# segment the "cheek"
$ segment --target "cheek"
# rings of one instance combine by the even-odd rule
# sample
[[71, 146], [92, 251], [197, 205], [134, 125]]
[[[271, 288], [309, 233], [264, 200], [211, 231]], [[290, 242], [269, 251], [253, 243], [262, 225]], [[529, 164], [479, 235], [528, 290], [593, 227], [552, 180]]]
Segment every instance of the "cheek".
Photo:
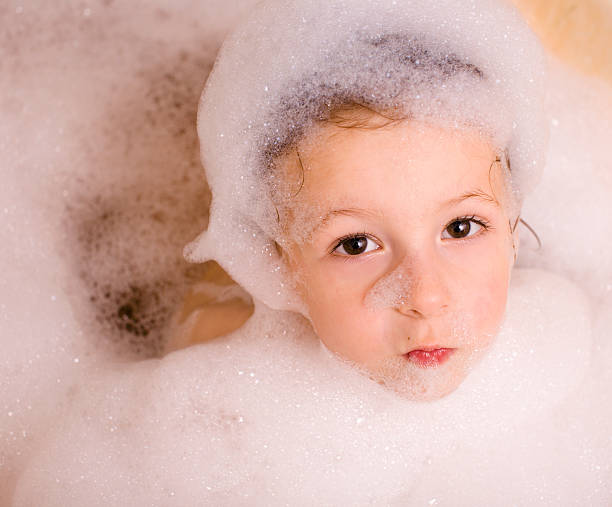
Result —
[[308, 317], [311, 321], [316, 332], [319, 333], [324, 329], [328, 328], [334, 320], [334, 316], [338, 314], [345, 314], [348, 309], [354, 304], [354, 295], [346, 294], [334, 279], [324, 275], [320, 270], [316, 269], [307, 262], [303, 262], [295, 272], [297, 281], [297, 285], [300, 295], [303, 300], [308, 311]]
[[484, 244], [476, 251], [471, 251], [470, 262], [464, 264], [464, 268], [469, 265], [469, 270], [464, 271], [460, 281], [455, 286], [457, 291], [454, 293], [455, 307], [459, 314], [468, 317], [470, 330], [470, 334], [482, 341], [489, 335], [496, 335], [504, 318], [510, 274], [511, 260], [508, 256], [505, 242], [500, 241], [496, 243]]
[[361, 280], [353, 280], [345, 273], [336, 277], [332, 270], [320, 273], [314, 270], [309, 272], [303, 271], [301, 278], [302, 296], [309, 312], [308, 316], [317, 335], [330, 350], [348, 359], [361, 363], [365, 363], [379, 352], [380, 346], [379, 342], [384, 334], [384, 323], [379, 314], [368, 309], [362, 304], [368, 286]]
[[506, 305], [508, 286], [508, 280], [507, 271], [499, 273], [497, 278], [491, 277], [485, 285], [482, 296], [478, 302], [478, 314], [480, 326], [483, 333], [497, 333], [504, 317]]
[[312, 320], [324, 320], [337, 318], [341, 315], [346, 316], [359, 311], [367, 286], [367, 281], [362, 277], [352, 276], [353, 271], [343, 266], [342, 262], [324, 262], [303, 258], [292, 264], [292, 270], [296, 277], [298, 290], [309, 311], [309, 315]]
[[503, 261], [487, 264], [481, 264], [478, 275], [475, 289], [472, 297], [465, 297], [470, 301], [471, 307], [470, 311], [474, 318], [475, 334], [481, 336], [487, 334], [496, 334], [502, 322], [504, 316], [506, 305], [509, 280], [509, 266], [507, 261], [504, 256]]

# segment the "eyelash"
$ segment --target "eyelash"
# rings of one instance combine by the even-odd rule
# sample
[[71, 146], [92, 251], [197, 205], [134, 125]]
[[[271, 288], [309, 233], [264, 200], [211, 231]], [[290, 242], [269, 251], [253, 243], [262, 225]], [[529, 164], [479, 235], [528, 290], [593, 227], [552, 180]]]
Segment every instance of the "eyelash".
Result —
[[[447, 223], [444, 230], [453, 223], [467, 221], [473, 222], [481, 226], [484, 232], [491, 230], [492, 228], [489, 222], [475, 215], [465, 215], [456, 217]], [[332, 254], [347, 240], [361, 237], [365, 237], [378, 244], [380, 243], [370, 234], [364, 231], [360, 233], [354, 233], [348, 234], [337, 239], [329, 253]], [[345, 261], [354, 256], [348, 256], [342, 255], [342, 257], [346, 257]], [[469, 238], [460, 238], [464, 240]], [[477, 233], [478, 235], [482, 233]]]
[[[460, 216], [455, 218], [448, 222], [443, 230], [444, 230], [453, 223], [459, 221], [459, 222], [464, 221], [472, 221], [478, 224], [482, 227], [485, 232], [491, 230], [493, 227], [486, 220], [475, 215], [468, 215], [464, 216]], [[461, 239], [467, 239], [466, 237]]]
[[[380, 241], [376, 240], [374, 236], [364, 231], [360, 233], [351, 233], [341, 237], [336, 240], [334, 244], [329, 253], [332, 254], [347, 240], [356, 238], [365, 237], [374, 242], [380, 245]], [[354, 257], [358, 256], [347, 256], [343, 255], [341, 256], [349, 258]]]

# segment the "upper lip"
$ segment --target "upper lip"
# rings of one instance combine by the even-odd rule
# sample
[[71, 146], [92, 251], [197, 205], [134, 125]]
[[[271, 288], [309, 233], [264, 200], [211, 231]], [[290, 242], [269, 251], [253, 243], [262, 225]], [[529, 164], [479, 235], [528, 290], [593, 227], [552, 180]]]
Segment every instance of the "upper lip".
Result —
[[412, 349], [406, 352], [405, 354], [409, 354], [411, 352], [418, 351], [422, 351], [429, 352], [440, 349], [453, 349], [453, 347], [448, 347], [437, 345], [433, 345], [435, 346], [419, 346]]

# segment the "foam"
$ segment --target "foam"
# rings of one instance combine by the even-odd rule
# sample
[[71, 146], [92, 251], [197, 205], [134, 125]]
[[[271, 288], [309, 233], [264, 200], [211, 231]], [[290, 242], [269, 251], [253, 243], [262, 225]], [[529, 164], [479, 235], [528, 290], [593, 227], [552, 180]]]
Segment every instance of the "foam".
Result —
[[[132, 346], [115, 328], [97, 325], [89, 298], [97, 292], [80, 273], [87, 267], [92, 280], [111, 284], [119, 292], [133, 281], [150, 288], [156, 279], [183, 280], [183, 265], [174, 266], [177, 246], [207, 222], [195, 216], [208, 204], [206, 188], [190, 189], [198, 174], [195, 132], [180, 134], [191, 122], [202, 75], [209, 69], [225, 22], [210, 38], [202, 34], [219, 4], [180, 4], [185, 12], [160, 2], [161, 14], [140, 5], [103, 7], [32, 8], [11, 3], [0, 8], [8, 17], [2, 79], [0, 142], [4, 182], [0, 186], [0, 264], [8, 266], [0, 280], [0, 320], [3, 342], [0, 364], [0, 504], [24, 505], [193, 504], [396, 504], [606, 504], [610, 502], [610, 374], [612, 306], [608, 288], [611, 272], [602, 252], [608, 252], [609, 206], [606, 200], [606, 139], [597, 137], [602, 124], [603, 85], [576, 78], [570, 101], [565, 96], [569, 73], [553, 79], [557, 128], [553, 128], [545, 183], [525, 205], [525, 217], [543, 238], [545, 249], [535, 252], [528, 236], [522, 239], [521, 265], [557, 270], [559, 277], [535, 269], [514, 272], [506, 322], [493, 348], [456, 392], [432, 404], [407, 402], [322, 351], [304, 318], [258, 306], [254, 317], [235, 335], [158, 359], [138, 360], [156, 353], [164, 319], [151, 326], [156, 331]], [[170, 309], [183, 281], [160, 291], [162, 304]], [[587, 221], [572, 216], [568, 201], [587, 211]], [[599, 113], [583, 107], [582, 99], [599, 106]], [[158, 211], [167, 216], [163, 226], [152, 218]], [[109, 210], [114, 214], [103, 225], [97, 219]], [[58, 29], [40, 30], [42, 18]], [[174, 172], [178, 159], [188, 161]]]
[[408, 299], [414, 289], [414, 281], [408, 272], [404, 269], [396, 269], [383, 278], [379, 279], [373, 287], [368, 292], [365, 302], [367, 306], [374, 309], [379, 308], [398, 306]]
[[[198, 502], [283, 504], [287, 502], [333, 504], [343, 500], [359, 505], [372, 502], [382, 505], [417, 491], [429, 491], [433, 483], [438, 499], [457, 492], [439, 486], [439, 479], [472, 454], [483, 455], [499, 447], [519, 457], [528, 450], [523, 441], [533, 426], [539, 428], [540, 417], [575, 390], [585, 374], [588, 361], [589, 326], [588, 304], [580, 292], [562, 279], [536, 271], [517, 272], [510, 296], [509, 318], [493, 351], [458, 391], [438, 402], [424, 404], [404, 401], [332, 357], [322, 355], [307, 322], [294, 314], [273, 312], [262, 307], [243, 329], [224, 340], [174, 353], [165, 358], [94, 372], [86, 389], [77, 389], [59, 427], [24, 472], [17, 487], [14, 505], [28, 505], [44, 492], [49, 505], [78, 504], [87, 499], [95, 504], [161, 502], [170, 506]], [[462, 490], [465, 500], [498, 499], [503, 487], [482, 487], [489, 474], [469, 478], [474, 487]], [[512, 473], [506, 464], [494, 459], [496, 473]], [[537, 335], [524, 332], [543, 320], [548, 317]], [[553, 429], [545, 442], [565, 437]], [[563, 290], [564, 298], [553, 302], [551, 296]], [[561, 307], [563, 318], [550, 319]], [[129, 488], [118, 487], [128, 476]], [[516, 442], [520, 451], [511, 451]]]
[[[199, 14], [194, 19], [161, 3], [155, 8], [100, 6], [87, 12], [71, 4], [50, 13], [16, 5], [9, 10], [5, 65], [3, 102], [6, 106], [7, 135], [4, 146], [9, 161], [26, 191], [37, 178], [42, 187], [32, 205], [54, 217], [66, 227], [55, 242], [81, 275], [68, 281], [75, 305], [84, 308], [76, 314], [86, 328], [94, 320], [120, 351], [128, 349], [140, 356], [155, 356], [163, 348], [163, 329], [187, 286], [202, 276], [203, 268], [186, 264], [179, 250], [206, 225], [210, 193], [202, 178], [194, 123], [198, 97], [227, 25], [248, 5], [248, 1], [227, 12], [213, 1], [192, 9]], [[38, 30], [38, 21], [48, 15], [62, 28], [61, 34], [50, 29]], [[212, 29], [202, 29], [214, 13], [220, 23]], [[47, 57], [41, 59], [39, 47], [48, 47]], [[91, 303], [79, 301], [81, 297], [93, 299]]]
[[[547, 156], [548, 166], [541, 183], [524, 205], [523, 217], [534, 226], [544, 245], [540, 251], [536, 249], [532, 238], [527, 234], [523, 237], [526, 248], [523, 256], [526, 263], [533, 266], [544, 266], [569, 275], [572, 279], [581, 284], [596, 298], [601, 298], [612, 291], [612, 258], [601, 253], [611, 251], [612, 239], [608, 231], [612, 230], [612, 214], [608, 206], [612, 188], [611, 164], [606, 142], [607, 133], [612, 126], [612, 93], [607, 85], [593, 78], [587, 79], [578, 77], [557, 63], [551, 67], [550, 82], [564, 82], [563, 87], [551, 84], [548, 99], [548, 107], [553, 113], [550, 120], [552, 134]], [[566, 144], [571, 137], [581, 149], [568, 150]], [[556, 201], [572, 204], [567, 206], [540, 205]]]
[[[537, 180], [543, 161], [547, 130], [541, 106], [543, 76], [541, 48], [518, 14], [503, 3], [483, 1], [435, 3], [424, 1], [399, 2], [387, 0], [373, 4], [349, 0], [334, 2], [296, 2], [265, 2], [258, 6], [225, 42], [204, 91], [199, 108], [198, 132], [202, 145], [202, 159], [214, 196], [208, 230], [185, 250], [187, 257], [196, 262], [214, 258], [250, 293], [275, 308], [301, 310], [298, 298], [293, 294], [291, 276], [287, 273], [273, 243], [279, 240], [276, 208], [270, 199], [265, 165], [288, 144], [300, 139], [310, 128], [314, 119], [325, 118], [325, 108], [347, 98], [381, 109], [395, 107], [415, 118], [423, 118], [449, 126], [472, 126], [492, 136], [501, 149], [508, 149], [513, 167], [513, 186], [518, 203]], [[249, 245], [244, 252], [231, 247], [235, 243]]]
[[[0, 363], [0, 505], [9, 504], [18, 470], [55, 421], [75, 384], [83, 381], [92, 365], [119, 358], [123, 361], [158, 354], [165, 324], [181, 296], [181, 289], [202, 272], [181, 260], [181, 247], [206, 225], [207, 189], [201, 177], [194, 124], [198, 96], [227, 26], [247, 5], [247, 1], [230, 12], [213, 2], [189, 7], [199, 13], [196, 20], [160, 2], [157, 8], [136, 5], [117, 7], [104, 3], [86, 8], [73, 2], [51, 7], [5, 2], [2, 6], [2, 46], [0, 156], [2, 161], [0, 261], [5, 268], [0, 285], [0, 314], [3, 341]], [[118, 329], [118, 310], [126, 302], [121, 294], [136, 284], [152, 303], [136, 312], [139, 320], [151, 324], [147, 337]], [[218, 26], [202, 31], [202, 23], [217, 11]], [[155, 221], [155, 214], [162, 212], [165, 222]]]

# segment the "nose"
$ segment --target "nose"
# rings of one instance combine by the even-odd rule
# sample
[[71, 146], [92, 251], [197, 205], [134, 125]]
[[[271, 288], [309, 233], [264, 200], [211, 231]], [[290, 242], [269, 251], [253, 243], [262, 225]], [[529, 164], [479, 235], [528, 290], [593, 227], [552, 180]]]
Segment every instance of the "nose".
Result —
[[424, 319], [438, 316], [448, 309], [450, 300], [449, 287], [446, 273], [438, 260], [434, 258], [427, 259], [412, 259], [406, 263], [408, 269], [404, 271], [406, 276], [410, 277], [410, 283], [402, 295], [397, 301], [395, 308], [399, 313], [409, 317]]

